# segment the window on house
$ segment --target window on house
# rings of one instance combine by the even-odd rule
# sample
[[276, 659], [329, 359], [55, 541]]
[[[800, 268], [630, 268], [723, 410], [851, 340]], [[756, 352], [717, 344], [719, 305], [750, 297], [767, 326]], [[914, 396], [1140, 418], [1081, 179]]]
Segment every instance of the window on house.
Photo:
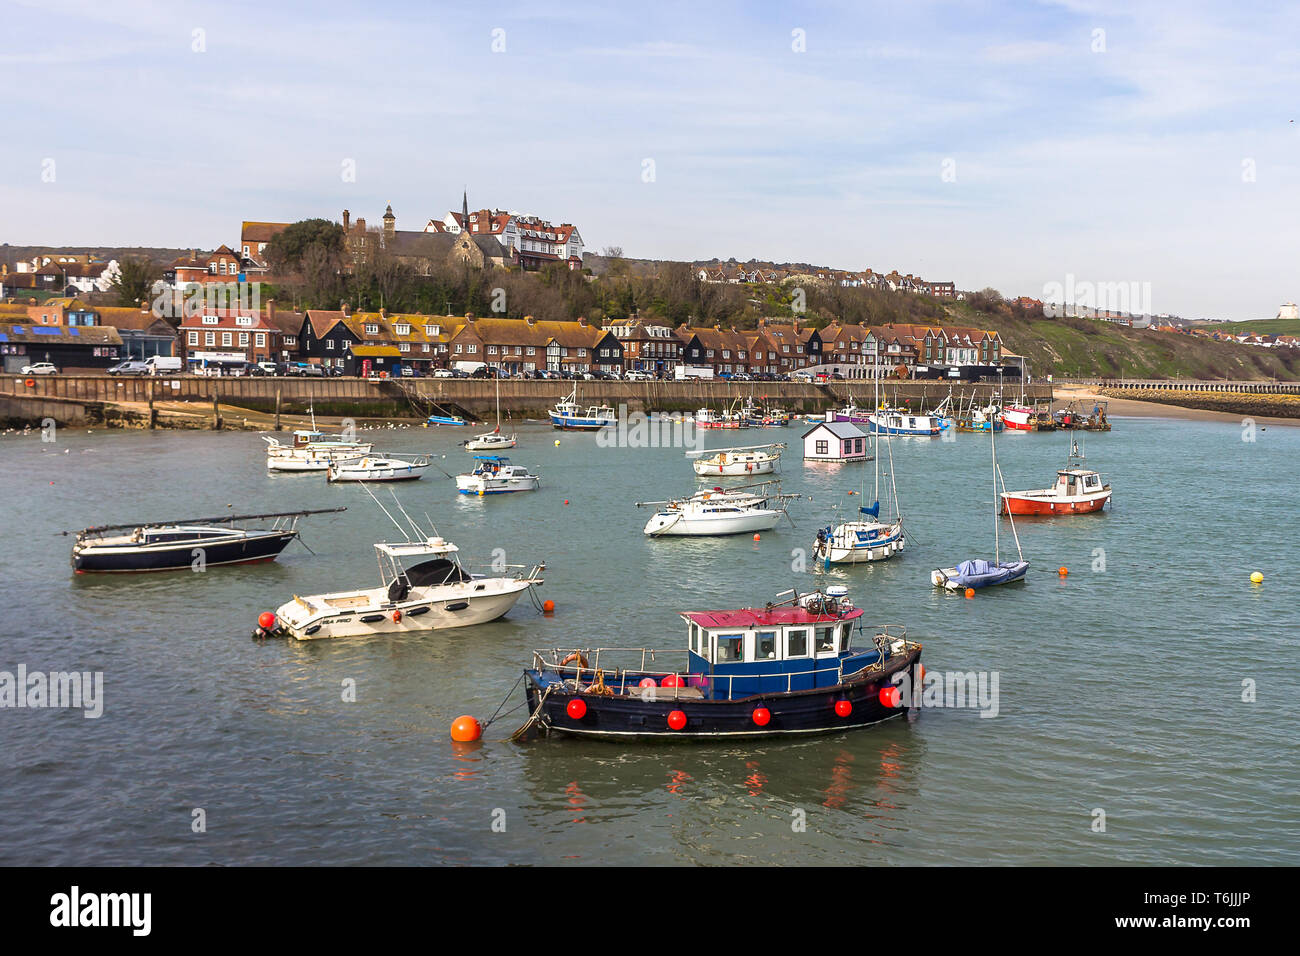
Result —
[[266, 346], [266, 338], [265, 333], [256, 333], [255, 340], [256, 346], [260, 348]]
[[818, 440], [816, 443], [816, 454], [820, 455], [824, 455], [828, 454], [828, 440]]
[[205, 346], [215, 346], [215, 332], [208, 331], [204, 333], [205, 341]]
[[192, 346], [197, 346], [199, 343], [199, 333], [196, 331], [190, 331], [188, 334], [188, 344]]
[[227, 347], [232, 345], [233, 333], [229, 332], [222, 332], [222, 346]]
[[245, 332], [239, 332], [239, 344], [242, 348], [248, 346], [249, 342], [249, 333]]
[[325, 346], [327, 350], [333, 350], [335, 346], [335, 340], [326, 340]]
[[379, 334], [379, 328], [377, 324], [369, 324], [369, 323], [364, 326], [366, 334]]

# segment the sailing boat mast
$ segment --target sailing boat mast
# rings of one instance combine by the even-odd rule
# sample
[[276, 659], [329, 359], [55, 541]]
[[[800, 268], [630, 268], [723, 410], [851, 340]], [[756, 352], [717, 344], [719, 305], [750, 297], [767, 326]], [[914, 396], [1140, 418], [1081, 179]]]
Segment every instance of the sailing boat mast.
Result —
[[993, 475], [993, 511], [995, 538], [995, 564], [1000, 563], [999, 531], [1000, 513], [998, 494], [998, 471], [996, 459], [996, 446], [994, 429], [990, 428], [991, 452]]

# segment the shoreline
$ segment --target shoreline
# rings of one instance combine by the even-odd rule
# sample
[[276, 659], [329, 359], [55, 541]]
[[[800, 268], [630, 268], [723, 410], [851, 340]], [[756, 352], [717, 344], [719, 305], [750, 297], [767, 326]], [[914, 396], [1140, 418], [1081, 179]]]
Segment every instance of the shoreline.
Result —
[[1107, 403], [1109, 417], [1152, 417], [1172, 419], [1241, 424], [1242, 420], [1248, 417], [1259, 423], [1295, 427], [1300, 427], [1300, 419], [1202, 409], [1167, 403], [1112, 397], [1089, 387], [1077, 386], [1055, 386], [1053, 403], [1076, 401], [1083, 403], [1098, 401]]

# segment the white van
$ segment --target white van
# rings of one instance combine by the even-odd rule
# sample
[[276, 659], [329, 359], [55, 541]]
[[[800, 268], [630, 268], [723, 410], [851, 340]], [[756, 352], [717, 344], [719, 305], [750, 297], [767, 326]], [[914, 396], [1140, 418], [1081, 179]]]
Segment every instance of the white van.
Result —
[[159, 375], [180, 374], [182, 370], [182, 361], [181, 357], [163, 356], [151, 356], [144, 361], [149, 370], [148, 375]]

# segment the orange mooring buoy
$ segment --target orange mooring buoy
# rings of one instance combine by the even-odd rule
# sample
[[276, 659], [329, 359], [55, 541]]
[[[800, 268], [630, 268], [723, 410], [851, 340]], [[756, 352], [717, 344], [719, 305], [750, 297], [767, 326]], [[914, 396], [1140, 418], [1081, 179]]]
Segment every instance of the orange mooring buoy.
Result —
[[480, 739], [482, 732], [482, 728], [478, 721], [471, 715], [463, 715], [456, 718], [451, 724], [450, 733], [453, 740], [457, 742], [472, 742]]
[[972, 588], [967, 588], [964, 593], [964, 597], [968, 599], [973, 599], [975, 595], [975, 590]]

